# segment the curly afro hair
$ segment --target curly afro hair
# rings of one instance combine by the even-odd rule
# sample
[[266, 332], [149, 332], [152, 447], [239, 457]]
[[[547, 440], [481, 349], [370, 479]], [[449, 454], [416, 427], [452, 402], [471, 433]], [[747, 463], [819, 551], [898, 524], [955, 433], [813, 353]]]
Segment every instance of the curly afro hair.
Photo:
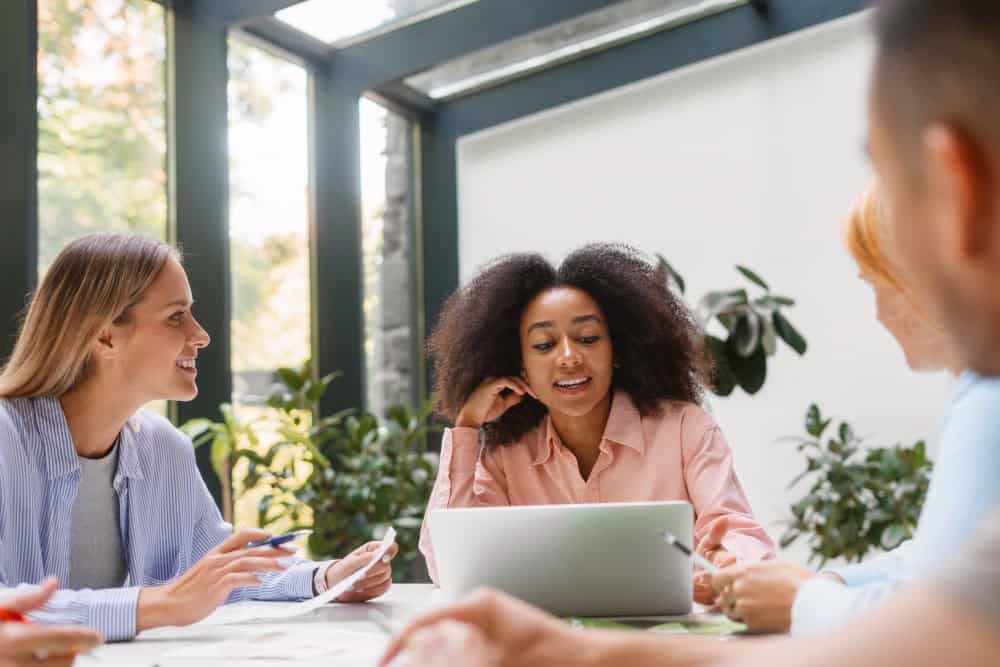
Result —
[[[688, 309], [668, 287], [655, 266], [633, 247], [615, 244], [591, 244], [574, 251], [557, 268], [539, 254], [523, 253], [501, 256], [485, 266], [471, 282], [455, 291], [446, 302], [427, 346], [434, 363], [436, 409], [453, 421], [474, 390], [488, 377], [519, 376], [523, 370], [519, 330], [523, 310], [539, 293], [557, 287], [573, 287], [584, 291], [598, 304], [606, 319], [617, 362], [611, 388], [627, 391], [642, 416], [657, 414], [662, 399], [700, 403], [707, 369], [700, 333]], [[493, 422], [483, 425], [486, 447], [512, 444], [541, 422], [547, 411], [544, 405], [528, 396]]]

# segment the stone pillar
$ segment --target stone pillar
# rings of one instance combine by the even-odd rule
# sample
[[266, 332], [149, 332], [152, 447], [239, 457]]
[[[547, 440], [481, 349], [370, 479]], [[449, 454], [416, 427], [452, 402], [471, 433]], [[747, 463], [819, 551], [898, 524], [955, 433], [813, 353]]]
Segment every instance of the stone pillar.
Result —
[[411, 247], [409, 234], [411, 199], [410, 184], [410, 122], [403, 117], [388, 111], [386, 118], [386, 199], [383, 217], [383, 234], [380, 252], [380, 267], [377, 283], [379, 320], [375, 329], [376, 365], [368, 393], [371, 411], [381, 414], [394, 405], [403, 404], [411, 407], [411, 388], [414, 361], [411, 354], [411, 309], [410, 258]]

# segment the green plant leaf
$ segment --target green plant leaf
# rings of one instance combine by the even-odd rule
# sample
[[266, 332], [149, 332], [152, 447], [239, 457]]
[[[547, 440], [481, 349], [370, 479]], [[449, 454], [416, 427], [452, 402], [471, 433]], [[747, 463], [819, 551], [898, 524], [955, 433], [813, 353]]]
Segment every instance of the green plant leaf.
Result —
[[747, 393], [752, 395], [758, 392], [764, 384], [766, 377], [767, 364], [766, 355], [762, 347], [758, 346], [750, 356], [744, 357], [735, 350], [733, 345], [727, 342], [726, 349], [727, 359], [739, 386]]
[[805, 431], [814, 438], [820, 438], [831, 421], [828, 419], [823, 421], [820, 410], [817, 404], [812, 403], [807, 410], [805, 424]]
[[779, 311], [775, 311], [772, 316], [773, 322], [777, 335], [787, 344], [800, 355], [805, 354], [807, 347], [807, 343], [805, 339]]
[[669, 290], [671, 281], [676, 284], [681, 294], [685, 293], [686, 286], [683, 278], [661, 254], [657, 253], [656, 256], [658, 261], [657, 270], [657, 275]]
[[211, 460], [213, 468], [220, 479], [225, 479], [228, 475], [228, 469], [227, 462], [232, 451], [232, 442], [228, 437], [222, 436], [218, 436], [213, 440], [211, 450]]
[[300, 390], [308, 377], [302, 375], [290, 368], [283, 367], [276, 370], [276, 374], [280, 382], [289, 388], [294, 391]]
[[729, 291], [716, 291], [708, 293], [700, 299], [696, 309], [703, 327], [713, 318], [734, 308], [748, 303], [747, 295], [745, 290], [731, 290]]
[[882, 548], [886, 550], [892, 550], [899, 546], [909, 535], [905, 527], [897, 523], [890, 525], [883, 531], [880, 542]]
[[766, 282], [757, 274], [746, 266], [736, 265], [736, 269], [750, 281], [767, 291], [770, 289]]
[[752, 310], [748, 308], [741, 312], [735, 325], [726, 343], [741, 357], [748, 357], [756, 353], [760, 346], [762, 333], [761, 318]]
[[760, 318], [762, 329], [761, 340], [761, 344], [767, 356], [772, 356], [776, 353], [777, 345], [777, 339], [772, 320], [768, 318]]
[[705, 354], [711, 366], [711, 389], [715, 394], [723, 397], [731, 394], [736, 386], [736, 379], [730, 366], [726, 354], [726, 346], [724, 341], [714, 336], [705, 335]]

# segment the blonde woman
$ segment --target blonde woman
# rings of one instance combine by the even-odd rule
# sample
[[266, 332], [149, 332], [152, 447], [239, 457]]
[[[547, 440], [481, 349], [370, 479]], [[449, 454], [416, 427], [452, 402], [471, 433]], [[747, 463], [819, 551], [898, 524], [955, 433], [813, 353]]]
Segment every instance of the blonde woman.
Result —
[[[197, 356], [209, 345], [209, 337], [192, 315], [193, 298], [178, 252], [164, 243], [135, 236], [91, 235], [70, 243], [55, 259], [30, 304], [12, 356], [0, 375], [0, 585], [35, 584], [51, 574], [66, 585], [33, 617], [40, 621], [91, 625], [109, 641], [128, 639], [147, 628], [194, 623], [228, 600], [246, 599], [292, 600], [312, 597], [362, 566], [374, 544], [365, 545], [343, 559], [322, 564], [291, 556], [287, 550], [265, 547], [246, 550], [247, 544], [268, 534], [257, 530], [232, 531], [223, 521], [198, 472], [190, 441], [164, 418], [139, 408], [151, 400], [190, 400], [197, 394]], [[389, 556], [340, 601], [363, 601], [382, 594], [392, 585], [388, 560], [396, 553], [393, 545]]]

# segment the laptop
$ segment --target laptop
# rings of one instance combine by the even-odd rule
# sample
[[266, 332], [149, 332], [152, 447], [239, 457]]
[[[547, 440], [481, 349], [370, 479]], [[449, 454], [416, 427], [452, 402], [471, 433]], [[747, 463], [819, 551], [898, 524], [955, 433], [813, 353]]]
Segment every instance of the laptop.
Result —
[[639, 502], [633, 503], [581, 504], [446, 509], [429, 512], [430, 535], [436, 556], [440, 586], [446, 595], [458, 595], [482, 586], [494, 587], [560, 616], [582, 616], [593, 617], [685, 615], [691, 611], [693, 567], [689, 558], [664, 541], [662, 534], [666, 529], [687, 545], [692, 545], [693, 511], [688, 502]]

